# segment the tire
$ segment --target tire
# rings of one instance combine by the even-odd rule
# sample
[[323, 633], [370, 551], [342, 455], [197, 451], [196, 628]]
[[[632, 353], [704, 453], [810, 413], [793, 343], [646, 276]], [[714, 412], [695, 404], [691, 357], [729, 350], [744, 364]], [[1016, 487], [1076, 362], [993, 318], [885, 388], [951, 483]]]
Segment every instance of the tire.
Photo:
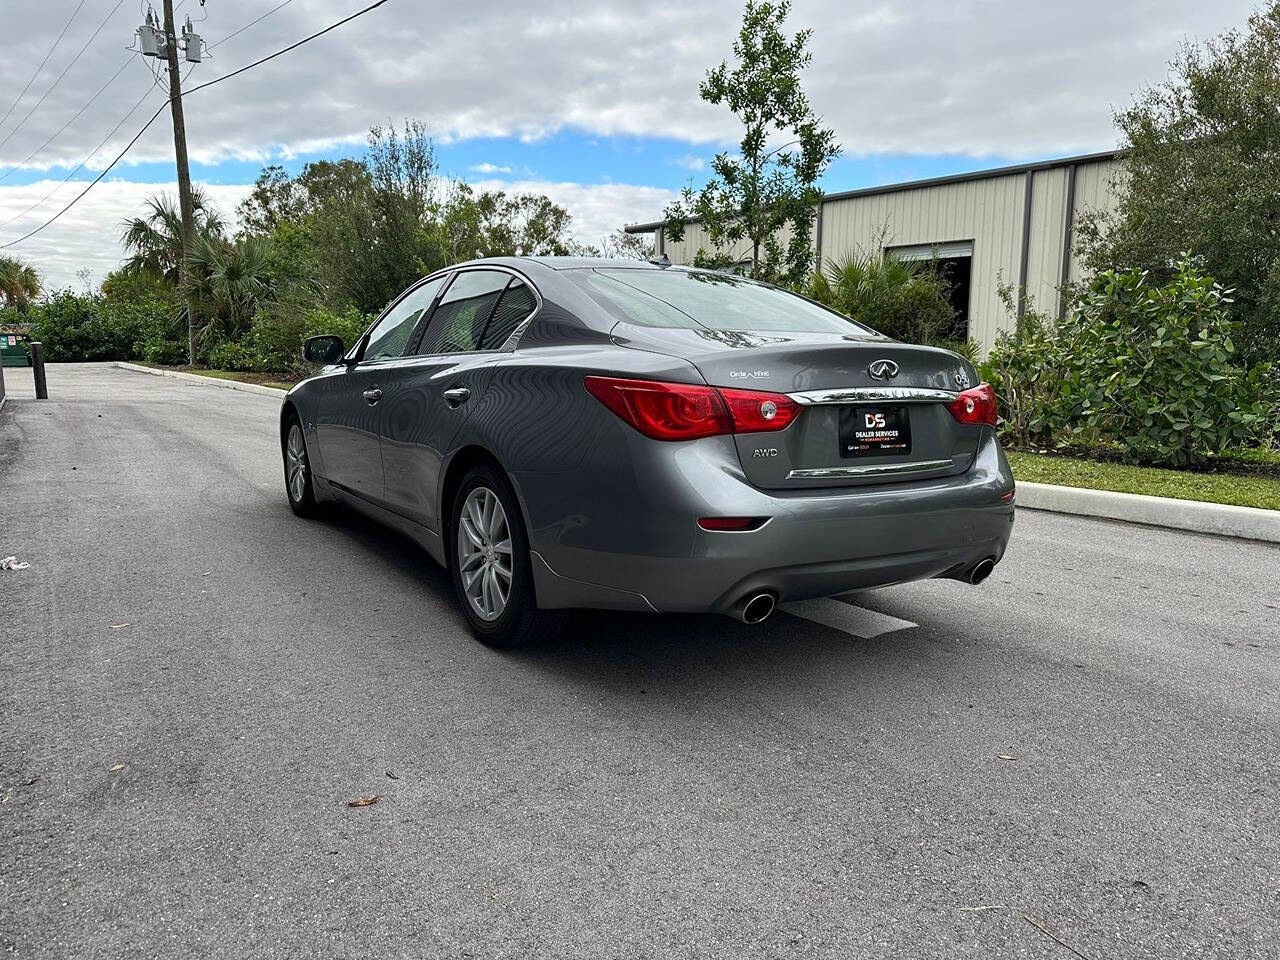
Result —
[[282, 441], [286, 494], [293, 513], [301, 517], [316, 517], [321, 510], [315, 496], [309, 457], [304, 433], [296, 412], [291, 412], [287, 418]]
[[[565, 612], [542, 610], [537, 607], [527, 534], [513, 486], [500, 469], [483, 463], [470, 470], [459, 487], [451, 507], [448, 546], [449, 567], [459, 604], [475, 638], [489, 647], [508, 649], [535, 645], [560, 632], [566, 617]], [[500, 515], [491, 509], [496, 504]]]

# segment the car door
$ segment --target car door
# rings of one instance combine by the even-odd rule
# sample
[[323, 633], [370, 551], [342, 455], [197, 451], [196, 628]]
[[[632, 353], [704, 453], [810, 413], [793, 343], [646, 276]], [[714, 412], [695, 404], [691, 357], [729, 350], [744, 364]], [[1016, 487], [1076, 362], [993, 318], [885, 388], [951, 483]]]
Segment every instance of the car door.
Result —
[[400, 359], [414, 340], [421, 320], [443, 285], [443, 278], [433, 278], [411, 288], [383, 314], [355, 351], [355, 362], [349, 362], [325, 378], [320, 386], [316, 423], [316, 436], [328, 481], [369, 501], [380, 503], [384, 502], [384, 477], [378, 423], [378, 407], [389, 388], [389, 379], [394, 373], [394, 362]]
[[487, 389], [494, 366], [508, 355], [500, 351], [516, 327], [537, 309], [537, 296], [527, 282], [509, 271], [492, 268], [470, 268], [458, 271], [428, 318], [414, 357], [399, 361], [394, 394], [386, 396], [379, 411], [387, 504], [392, 509], [437, 531], [442, 527], [436, 510], [441, 465], [452, 441]]

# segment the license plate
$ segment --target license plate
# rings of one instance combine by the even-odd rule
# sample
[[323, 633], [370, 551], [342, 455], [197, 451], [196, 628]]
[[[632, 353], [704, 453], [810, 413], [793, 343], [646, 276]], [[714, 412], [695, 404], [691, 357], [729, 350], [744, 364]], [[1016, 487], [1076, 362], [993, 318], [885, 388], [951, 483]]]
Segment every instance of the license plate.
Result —
[[841, 408], [839, 412], [839, 427], [840, 453], [843, 458], [889, 455], [905, 455], [910, 453], [911, 443], [909, 414], [907, 406], [855, 406]]

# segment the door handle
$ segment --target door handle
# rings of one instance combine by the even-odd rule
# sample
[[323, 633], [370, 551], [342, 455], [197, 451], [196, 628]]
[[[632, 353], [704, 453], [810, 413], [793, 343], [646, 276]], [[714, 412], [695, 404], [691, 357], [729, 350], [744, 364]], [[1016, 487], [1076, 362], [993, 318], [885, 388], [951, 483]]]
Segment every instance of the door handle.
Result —
[[443, 395], [450, 408], [456, 408], [469, 399], [470, 395], [470, 390], [466, 387], [458, 387], [444, 391]]
[[363, 397], [371, 407], [374, 405], [382, 398], [383, 390], [376, 388], [374, 388], [363, 392]]

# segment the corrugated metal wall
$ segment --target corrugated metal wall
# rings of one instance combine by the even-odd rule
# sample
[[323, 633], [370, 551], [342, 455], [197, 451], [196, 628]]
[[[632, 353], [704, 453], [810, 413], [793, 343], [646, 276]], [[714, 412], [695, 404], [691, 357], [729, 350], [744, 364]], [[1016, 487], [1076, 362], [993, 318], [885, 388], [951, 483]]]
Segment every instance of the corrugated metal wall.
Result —
[[993, 338], [1000, 311], [997, 288], [1001, 278], [1017, 285], [1024, 190], [1024, 176], [1015, 175], [831, 201], [826, 204], [823, 216], [822, 252], [825, 262], [857, 251], [876, 252], [880, 247], [966, 240], [973, 240], [970, 319], [970, 335], [986, 344]]
[[[1053, 315], [1059, 308], [1069, 187], [1074, 169], [1074, 210], [1114, 208], [1115, 198], [1109, 186], [1118, 165], [1111, 159], [1025, 172], [1016, 170], [972, 180], [825, 200], [821, 221], [821, 249], [824, 262], [858, 251], [876, 251], [887, 246], [973, 241], [969, 334], [987, 349], [999, 330], [1013, 323], [998, 295], [1001, 282], [1016, 288], [1020, 282], [1027, 177], [1032, 177], [1025, 288], [1028, 297], [1041, 310]], [[699, 248], [710, 248], [706, 232], [699, 224], [691, 224], [679, 244], [666, 240], [664, 250], [673, 263], [691, 263]], [[1081, 279], [1080, 266], [1072, 256], [1068, 266], [1069, 280]]]

